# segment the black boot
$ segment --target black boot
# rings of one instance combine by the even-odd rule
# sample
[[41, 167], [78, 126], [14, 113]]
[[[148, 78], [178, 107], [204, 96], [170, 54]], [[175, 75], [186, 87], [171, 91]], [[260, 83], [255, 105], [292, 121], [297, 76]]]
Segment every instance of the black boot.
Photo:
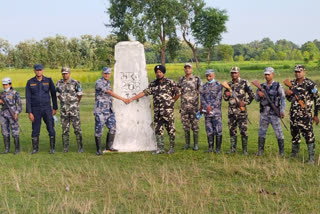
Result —
[[230, 136], [230, 150], [226, 153], [229, 154], [237, 152], [236, 151], [237, 140], [237, 136]]
[[96, 149], [96, 155], [102, 155], [101, 148], [101, 137], [95, 137]]
[[38, 152], [39, 144], [39, 137], [32, 137], [32, 150], [30, 154], [34, 154]]
[[78, 147], [78, 153], [83, 153], [83, 148], [82, 139], [82, 135], [80, 134], [78, 135], [76, 135], [76, 139]]
[[247, 143], [248, 137], [246, 136], [241, 136], [242, 147], [242, 151], [243, 155], [248, 155], [247, 150]]
[[55, 150], [55, 136], [50, 136], [50, 149], [49, 154], [54, 154]]
[[152, 154], [160, 154], [164, 153], [164, 147], [163, 136], [161, 135], [156, 135], [157, 148], [156, 151], [153, 151]]
[[116, 152], [119, 151], [113, 148], [113, 144], [115, 136], [115, 134], [112, 134], [108, 133], [106, 140], [106, 151]]
[[213, 152], [214, 142], [214, 135], [209, 135], [208, 137], [207, 135], [208, 146], [208, 150], [205, 152], [208, 153]]
[[174, 151], [175, 140], [175, 136], [169, 136], [169, 140], [170, 148], [168, 152], [166, 153], [168, 154], [172, 154]]
[[315, 150], [315, 146], [314, 142], [309, 143], [307, 145], [308, 149], [308, 153], [309, 157], [308, 160], [308, 164], [314, 165], [312, 164], [314, 164], [314, 155], [315, 151], [313, 150]]
[[18, 154], [20, 151], [20, 147], [19, 136], [15, 136], [14, 139], [15, 150], [14, 154]]
[[62, 152], [64, 153], [68, 152], [69, 138], [69, 136], [67, 135], [62, 135], [63, 150]]
[[257, 151], [256, 156], [259, 156], [263, 153], [264, 149], [265, 142], [265, 138], [261, 137], [259, 137], [258, 140], [258, 153]]
[[198, 133], [194, 132], [193, 133], [193, 139], [194, 143], [193, 150], [196, 151], [198, 150]]
[[185, 134], [185, 145], [182, 149], [186, 150], [187, 149], [190, 147], [190, 131], [186, 131], [184, 132]]
[[281, 158], [284, 154], [284, 139], [277, 139], [278, 141], [279, 152], [279, 156], [281, 156]]
[[220, 152], [222, 141], [222, 135], [217, 135], [216, 138], [216, 148], [215, 153], [219, 154]]
[[6, 137], [3, 137], [4, 147], [4, 152], [1, 154], [5, 154], [9, 153], [10, 149], [10, 136]]
[[299, 152], [300, 144], [298, 143], [292, 143], [292, 148], [291, 152], [290, 157], [294, 158], [298, 156], [297, 155]]

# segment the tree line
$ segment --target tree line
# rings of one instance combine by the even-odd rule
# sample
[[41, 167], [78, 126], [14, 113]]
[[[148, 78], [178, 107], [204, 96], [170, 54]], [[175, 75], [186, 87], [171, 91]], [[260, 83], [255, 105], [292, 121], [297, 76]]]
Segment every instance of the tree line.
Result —
[[[42, 63], [45, 67], [54, 68], [58, 68], [62, 66], [67, 66], [73, 68], [89, 68], [93, 70], [101, 69], [104, 66], [112, 66], [114, 62], [114, 47], [118, 40], [117, 36], [112, 34], [104, 38], [98, 36], [84, 35], [79, 38], [67, 38], [60, 35], [45, 38], [39, 41], [29, 40], [21, 42], [14, 46], [10, 45], [8, 41], [0, 38], [0, 68], [10, 67], [21, 68], [30, 68], [37, 63]], [[212, 53], [208, 60], [208, 49], [203, 47], [199, 47], [195, 50], [199, 62], [216, 61], [259, 61], [282, 60], [292, 60], [310, 62], [308, 61], [319, 60], [320, 44], [320, 40], [309, 41], [300, 46], [284, 39], [273, 42], [269, 38], [265, 38], [260, 41], [254, 41], [247, 44], [237, 44], [233, 45], [219, 44], [213, 48]], [[178, 47], [175, 55], [173, 57], [166, 49], [165, 62], [170, 63], [176, 63], [195, 62], [194, 54], [187, 43], [183, 40], [178, 40]], [[147, 63], [152, 64], [161, 63], [161, 57], [159, 52], [157, 43], [144, 42]]]

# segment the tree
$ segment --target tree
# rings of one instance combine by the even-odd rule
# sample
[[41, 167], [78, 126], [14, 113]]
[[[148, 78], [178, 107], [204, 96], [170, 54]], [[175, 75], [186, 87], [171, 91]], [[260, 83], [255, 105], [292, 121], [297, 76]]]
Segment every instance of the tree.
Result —
[[233, 61], [232, 55], [233, 57], [233, 51], [232, 46], [228, 45], [219, 45], [217, 49], [218, 49], [218, 55], [220, 60], [227, 61]]
[[[184, 9], [180, 3], [176, 0], [159, 0], [155, 1], [145, 0], [135, 0], [137, 1], [129, 0], [122, 1], [110, 0], [110, 7], [108, 11], [111, 22], [110, 26], [114, 27], [116, 34], [122, 38], [128, 39], [130, 34], [136, 37], [137, 40], [143, 43], [147, 40], [158, 44], [160, 53], [161, 63], [163, 66], [165, 63], [165, 52], [168, 41], [177, 39], [176, 28], [180, 22], [181, 15], [184, 11]], [[171, 47], [170, 52], [172, 56], [177, 49]]]
[[[312, 42], [307, 42], [302, 45], [301, 50], [303, 54], [305, 60], [305, 56], [309, 54], [309, 60], [318, 60], [319, 58], [319, 50], [316, 45]], [[309, 53], [305, 55], [304, 52], [308, 52]]]
[[185, 9], [186, 13], [182, 13], [180, 16], [180, 22], [181, 26], [182, 36], [185, 42], [189, 47], [192, 51], [193, 57], [195, 61], [197, 69], [198, 68], [199, 70], [199, 65], [197, 56], [196, 51], [196, 45], [191, 42], [189, 37], [191, 37], [192, 33], [191, 26], [194, 21], [196, 14], [199, 14], [203, 8], [205, 4], [203, 0], [181, 0], [181, 3]]
[[202, 45], [202, 46], [208, 50], [207, 60], [208, 62], [210, 58], [210, 54], [213, 49], [214, 46], [220, 42], [222, 38], [221, 34], [226, 31], [226, 22], [228, 19], [228, 17], [225, 10], [221, 10], [214, 8], [209, 7], [204, 9], [198, 14], [196, 14], [194, 21], [191, 26], [193, 34], [197, 43]]

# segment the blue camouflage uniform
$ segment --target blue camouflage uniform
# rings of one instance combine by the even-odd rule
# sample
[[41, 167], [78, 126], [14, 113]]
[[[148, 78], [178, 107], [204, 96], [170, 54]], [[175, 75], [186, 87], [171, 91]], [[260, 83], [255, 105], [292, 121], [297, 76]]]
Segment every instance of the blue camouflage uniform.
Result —
[[111, 90], [110, 81], [106, 80], [102, 77], [96, 81], [95, 86], [95, 101], [93, 113], [95, 118], [95, 137], [101, 137], [104, 125], [106, 125], [109, 130], [110, 135], [111, 134], [115, 134], [116, 130], [116, 124], [115, 115], [112, 109], [112, 99], [110, 95], [104, 92], [108, 91], [106, 90]]
[[[42, 80], [39, 81], [34, 77], [28, 80], [25, 88], [26, 106], [26, 113], [32, 113], [34, 116], [34, 121], [32, 124], [32, 137], [38, 137], [40, 133], [41, 121], [41, 117], [44, 121], [48, 132], [50, 137], [55, 136], [54, 123], [52, 113], [52, 109], [57, 110], [58, 109], [57, 104], [57, 100], [55, 87], [52, 79], [48, 77], [42, 76]], [[51, 100], [53, 106], [51, 107]]]
[[[266, 132], [269, 124], [271, 124], [274, 130], [277, 139], [283, 139], [283, 136], [281, 127], [280, 122], [280, 118], [276, 115], [271, 106], [268, 102], [266, 98], [260, 98], [256, 92], [255, 96], [255, 100], [259, 102], [260, 102], [260, 115], [259, 128], [258, 137], [260, 137], [265, 138]], [[279, 110], [279, 112], [284, 114], [285, 106], [285, 95], [282, 86], [277, 82], [273, 81], [268, 87], [266, 82], [259, 85], [266, 91], [269, 96], [271, 100]]]
[[214, 135], [222, 136], [221, 112], [221, 108], [222, 90], [222, 86], [216, 81], [212, 82], [214, 83], [206, 83], [201, 87], [200, 94], [200, 99], [202, 108], [205, 109], [209, 106], [211, 106], [212, 111], [211, 109], [210, 115], [205, 113], [205, 125], [207, 136]]

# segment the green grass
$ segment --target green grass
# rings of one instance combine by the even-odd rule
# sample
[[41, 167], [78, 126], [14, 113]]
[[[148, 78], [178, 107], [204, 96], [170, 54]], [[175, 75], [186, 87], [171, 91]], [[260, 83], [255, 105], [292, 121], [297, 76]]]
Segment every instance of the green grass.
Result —
[[[249, 118], [252, 123], [248, 128], [249, 136], [248, 148], [249, 156], [245, 157], [240, 154], [241, 145], [238, 138], [238, 153], [233, 155], [224, 154], [229, 148], [229, 140], [227, 124], [227, 103], [223, 101], [222, 106], [223, 135], [222, 154], [204, 154], [207, 146], [203, 117], [200, 120], [199, 151], [195, 152], [191, 150], [181, 151], [184, 139], [178, 111], [179, 103], [175, 105], [176, 149], [175, 154], [154, 156], [147, 152], [107, 154], [100, 157], [95, 156], [94, 131], [94, 122], [92, 112], [93, 102], [94, 82], [83, 79], [84, 96], [80, 107], [85, 153], [77, 154], [74, 134], [72, 128], [70, 135], [70, 153], [62, 154], [61, 126], [56, 126], [57, 138], [56, 153], [49, 156], [49, 140], [43, 124], [40, 139], [40, 152], [34, 156], [28, 154], [31, 148], [31, 125], [24, 112], [19, 117], [23, 132], [20, 136], [22, 153], [18, 155], [9, 154], [0, 156], [0, 213], [319, 213], [319, 168], [302, 163], [307, 160], [307, 150], [303, 139], [298, 159], [288, 159], [290, 152], [290, 132], [283, 129], [285, 140], [285, 158], [279, 158], [276, 140], [271, 127], [267, 132], [265, 152], [261, 157], [253, 156], [257, 149], [257, 141], [259, 106], [254, 100], [248, 108]], [[241, 66], [241, 76], [250, 80], [257, 79], [263, 81], [263, 67], [269, 64], [258, 63], [257, 70], [243, 69], [246, 65]], [[167, 64], [167, 77], [177, 80], [179, 76], [183, 75], [182, 64]], [[19, 75], [13, 72], [13, 83], [21, 82], [23, 87], [27, 79], [32, 76], [32, 71], [18, 70]], [[276, 69], [275, 79], [293, 78], [292, 68], [295, 62], [290, 63], [289, 69], [281, 71]], [[215, 72], [219, 81], [230, 80], [227, 70]], [[319, 70], [312, 70], [306, 75], [319, 84]], [[313, 126], [316, 137], [316, 158], [319, 153], [319, 126]], [[153, 65], [147, 65], [150, 81], [154, 78]], [[49, 70], [44, 72], [50, 74], [55, 80], [59, 78], [59, 72]], [[229, 68], [233, 64], [211, 63], [214, 69], [219, 66]], [[82, 72], [98, 79], [100, 72]], [[285, 123], [289, 126], [288, 116], [289, 102], [286, 109]], [[201, 77], [204, 77], [205, 64], [201, 64]], [[1, 71], [1, 78], [7, 75], [7, 71]], [[77, 80], [77, 72], [73, 72], [71, 76]], [[24, 93], [22, 88], [17, 87], [19, 93]], [[168, 149], [168, 140], [166, 136], [165, 143]], [[108, 130], [104, 130], [104, 140]], [[0, 150], [4, 149], [1, 141]], [[25, 75], [31, 71], [31, 76]]]

